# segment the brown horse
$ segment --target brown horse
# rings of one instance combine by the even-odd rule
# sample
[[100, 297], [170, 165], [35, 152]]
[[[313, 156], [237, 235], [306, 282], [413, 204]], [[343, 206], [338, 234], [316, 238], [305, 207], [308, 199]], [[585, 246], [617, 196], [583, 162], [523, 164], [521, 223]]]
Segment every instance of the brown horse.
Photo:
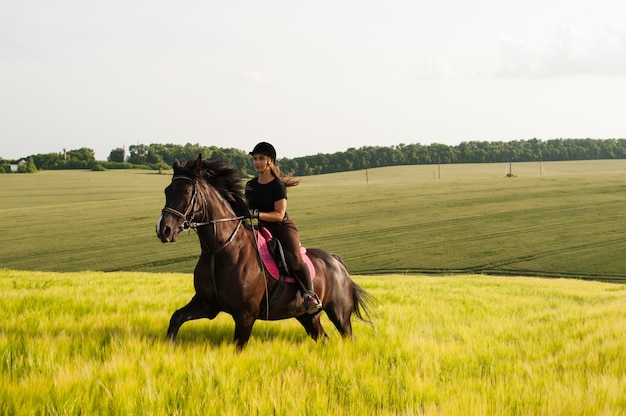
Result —
[[[195, 161], [189, 161], [182, 167], [178, 161], [173, 164], [174, 171], [172, 181], [165, 189], [166, 202], [157, 226], [157, 234], [162, 242], [175, 242], [180, 231], [191, 228], [196, 230], [200, 241], [201, 254], [194, 272], [195, 295], [187, 305], [173, 313], [167, 334], [170, 341], [174, 341], [181, 326], [185, 321], [203, 318], [214, 319], [221, 311], [230, 314], [235, 322], [234, 339], [238, 348], [243, 348], [249, 339], [254, 322], [258, 319], [277, 320], [295, 317], [314, 340], [328, 337], [320, 322], [320, 314], [306, 315], [298, 288], [292, 283], [286, 283], [280, 295], [270, 304], [268, 297], [279, 282], [269, 277], [260, 259], [256, 242], [256, 230], [244, 222], [248, 214], [243, 195], [243, 181], [239, 171], [221, 160], [203, 160], [200, 154]], [[369, 308], [372, 304], [372, 297], [353, 281], [340, 257], [318, 249], [308, 249], [307, 252], [315, 268], [314, 290], [319, 295], [325, 312], [342, 336], [353, 338], [351, 319], [352, 313], [361, 320], [369, 322]]]

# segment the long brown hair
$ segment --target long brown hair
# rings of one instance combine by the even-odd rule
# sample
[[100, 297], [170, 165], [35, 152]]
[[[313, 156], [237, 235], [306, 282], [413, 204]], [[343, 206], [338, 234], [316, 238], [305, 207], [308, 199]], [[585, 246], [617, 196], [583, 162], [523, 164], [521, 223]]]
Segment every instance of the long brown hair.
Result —
[[284, 183], [285, 187], [289, 187], [296, 186], [300, 183], [300, 179], [294, 179], [292, 173], [284, 174], [276, 164], [274, 159], [270, 168], [272, 175], [280, 180]]

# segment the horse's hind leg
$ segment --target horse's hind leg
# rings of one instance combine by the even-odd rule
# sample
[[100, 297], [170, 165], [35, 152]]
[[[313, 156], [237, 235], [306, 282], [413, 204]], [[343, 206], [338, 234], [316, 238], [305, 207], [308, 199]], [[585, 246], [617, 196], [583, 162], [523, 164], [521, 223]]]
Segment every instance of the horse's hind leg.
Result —
[[354, 340], [354, 336], [352, 331], [351, 318], [352, 312], [344, 310], [337, 310], [333, 307], [329, 307], [325, 309], [326, 314], [337, 329], [344, 338], [349, 338]]
[[210, 305], [200, 299], [196, 294], [186, 306], [174, 312], [171, 318], [167, 333], [167, 338], [170, 342], [174, 341], [182, 324], [190, 320], [205, 318], [213, 319], [217, 315], [218, 311], [211, 311]]
[[323, 336], [325, 342], [329, 337], [323, 328], [320, 320], [321, 314], [319, 313], [315, 315], [306, 314], [295, 317], [304, 327], [307, 333], [313, 340], [317, 341], [320, 336]]

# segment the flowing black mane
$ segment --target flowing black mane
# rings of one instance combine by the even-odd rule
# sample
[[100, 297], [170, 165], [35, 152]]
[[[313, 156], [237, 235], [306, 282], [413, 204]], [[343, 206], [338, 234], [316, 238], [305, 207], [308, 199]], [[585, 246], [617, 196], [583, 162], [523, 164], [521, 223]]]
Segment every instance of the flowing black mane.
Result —
[[[216, 189], [220, 194], [231, 206], [237, 215], [242, 215], [247, 214], [247, 210], [244, 197], [244, 185], [242, 175], [239, 169], [235, 168], [225, 161], [220, 159], [214, 159], [201, 160], [199, 156], [198, 160], [190, 160], [182, 167], [174, 168], [174, 175], [183, 175], [198, 179], [203, 179], [210, 185]], [[201, 161], [201, 166], [197, 163]]]

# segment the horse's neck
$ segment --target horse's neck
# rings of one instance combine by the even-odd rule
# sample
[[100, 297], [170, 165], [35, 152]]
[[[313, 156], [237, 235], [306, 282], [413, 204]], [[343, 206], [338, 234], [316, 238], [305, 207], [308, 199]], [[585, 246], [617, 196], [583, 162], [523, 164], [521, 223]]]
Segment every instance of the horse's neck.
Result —
[[217, 244], [221, 244], [228, 240], [238, 225], [239, 221], [236, 214], [228, 202], [214, 188], [207, 186], [202, 192], [203, 207], [202, 221], [208, 221], [210, 225], [202, 228], [199, 232], [207, 241], [211, 240]]

